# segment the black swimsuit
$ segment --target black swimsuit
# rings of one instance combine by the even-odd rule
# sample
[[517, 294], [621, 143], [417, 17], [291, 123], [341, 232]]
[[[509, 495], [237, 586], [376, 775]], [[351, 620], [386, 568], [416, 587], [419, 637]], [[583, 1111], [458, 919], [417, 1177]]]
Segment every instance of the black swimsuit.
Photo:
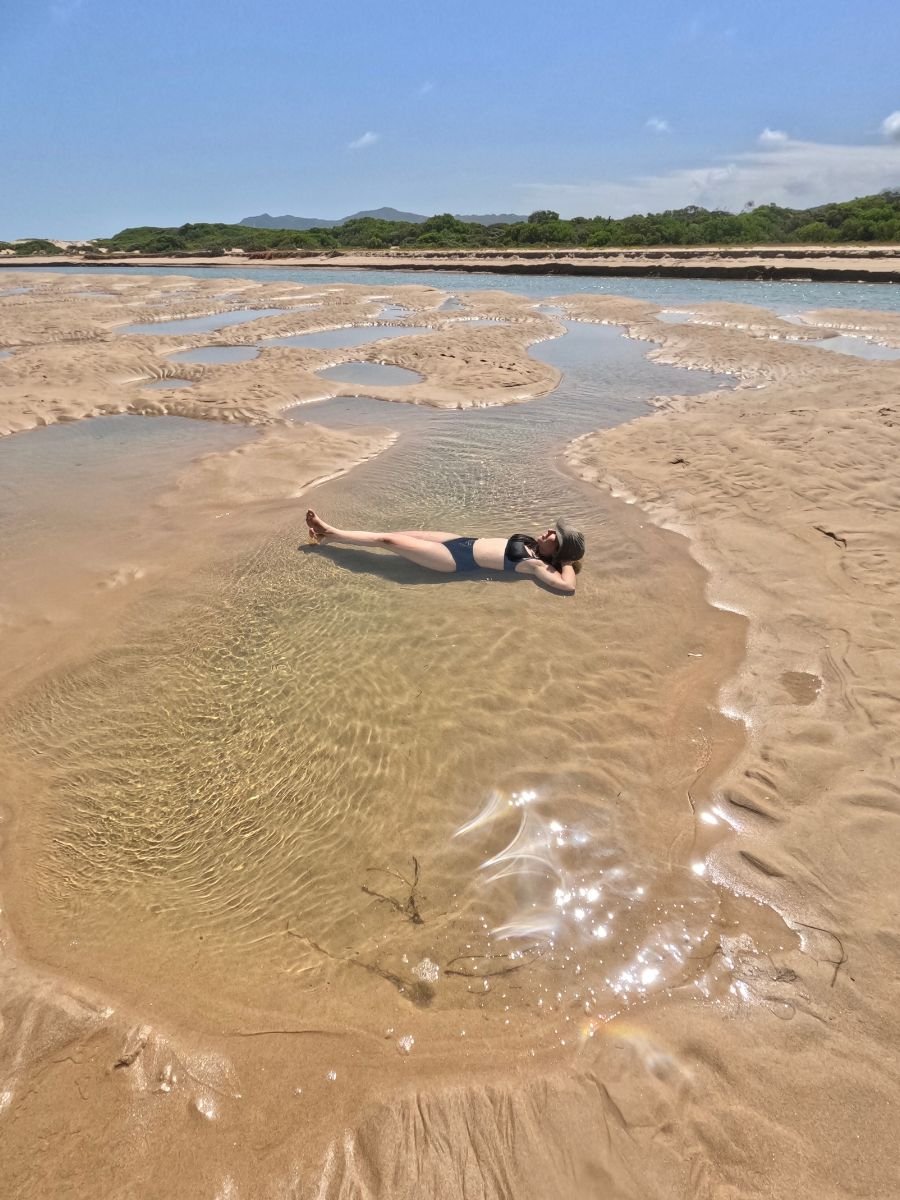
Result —
[[[518, 563], [526, 559], [537, 557], [536, 550], [536, 541], [533, 537], [523, 534], [516, 534], [508, 539], [504, 554], [503, 571], [515, 571]], [[481, 569], [474, 556], [474, 544], [477, 539], [473, 537], [460, 537], [447, 540], [443, 543], [452, 555], [457, 573]]]
[[474, 557], [473, 549], [476, 538], [472, 537], [457, 537], [442, 542], [452, 555], [457, 572], [473, 571], [480, 569]]
[[516, 534], [508, 539], [505, 551], [503, 570], [508, 571], [515, 571], [518, 563], [527, 559], [537, 557], [536, 548], [537, 544], [536, 539], [528, 535]]

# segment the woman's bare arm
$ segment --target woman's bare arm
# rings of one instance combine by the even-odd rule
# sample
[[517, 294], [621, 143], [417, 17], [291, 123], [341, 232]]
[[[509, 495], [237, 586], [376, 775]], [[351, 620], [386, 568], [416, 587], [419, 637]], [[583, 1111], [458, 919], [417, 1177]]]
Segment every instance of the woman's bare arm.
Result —
[[564, 564], [558, 569], [537, 559], [526, 559], [518, 564], [517, 570], [530, 573], [539, 581], [555, 590], [565, 594], [574, 594], [576, 589], [576, 574], [571, 564]]

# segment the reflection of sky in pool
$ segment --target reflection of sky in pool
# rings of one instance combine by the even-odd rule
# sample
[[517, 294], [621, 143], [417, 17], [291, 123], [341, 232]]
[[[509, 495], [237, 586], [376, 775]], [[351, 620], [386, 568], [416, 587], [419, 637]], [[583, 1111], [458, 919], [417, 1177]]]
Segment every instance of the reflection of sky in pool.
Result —
[[211, 347], [201, 347], [179, 352], [168, 356], [169, 360], [175, 362], [213, 364], [220, 363], [236, 363], [248, 361], [256, 358], [260, 350], [254, 346], [213, 346]]
[[853, 356], [870, 360], [900, 360], [900, 348], [896, 348], [884, 346], [860, 336], [846, 335], [840, 335], [833, 337], [826, 338], [803, 343], [841, 354]]
[[289, 310], [279, 309], [259, 309], [255, 310], [243, 310], [227, 313], [210, 314], [203, 316], [176, 320], [124, 326], [116, 329], [116, 333], [148, 335], [183, 334], [208, 332], [270, 316], [280, 315]]
[[685, 310], [666, 310], [655, 313], [655, 319], [665, 323], [678, 324], [689, 322], [694, 315], [693, 313]]
[[344, 383], [363, 386], [398, 386], [419, 383], [425, 377], [414, 371], [386, 364], [363, 362], [348, 362], [329, 367], [317, 372], [319, 376]]

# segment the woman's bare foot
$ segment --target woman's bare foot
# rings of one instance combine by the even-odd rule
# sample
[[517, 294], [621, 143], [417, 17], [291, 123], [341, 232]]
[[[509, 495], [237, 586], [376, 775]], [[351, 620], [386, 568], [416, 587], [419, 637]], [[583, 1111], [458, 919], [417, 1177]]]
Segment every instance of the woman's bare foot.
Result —
[[334, 532], [334, 528], [322, 521], [311, 508], [306, 514], [306, 521], [310, 536], [316, 540], [320, 541], [329, 535]]

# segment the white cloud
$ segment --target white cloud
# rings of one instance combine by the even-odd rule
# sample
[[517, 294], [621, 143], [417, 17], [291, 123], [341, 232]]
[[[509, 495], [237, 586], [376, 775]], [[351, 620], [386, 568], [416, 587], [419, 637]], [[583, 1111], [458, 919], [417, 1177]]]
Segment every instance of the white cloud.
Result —
[[419, 87], [418, 92], [419, 95], [425, 95], [433, 91], [435, 86], [432, 81], [426, 81]]
[[672, 131], [668, 120], [654, 116], [652, 116], [645, 122], [645, 128], [656, 133], [667, 133]]
[[622, 216], [633, 213], [658, 211], [692, 205], [738, 211], [747, 203], [774, 203], [798, 208], [875, 193], [888, 187], [900, 187], [900, 144], [842, 145], [797, 141], [785, 136], [765, 143], [758, 148], [708, 165], [678, 169], [659, 175], [581, 183], [536, 183], [521, 185], [533, 209], [549, 207], [572, 214]]
[[788, 135], [785, 131], [771, 129], [767, 127], [759, 134], [758, 141], [762, 146], [773, 146], [784, 145], [790, 140]]
[[900, 142], [900, 109], [888, 115], [881, 124], [881, 133], [892, 142]]
[[348, 149], [355, 150], [362, 149], [373, 145], [379, 141], [381, 135], [371, 131], [367, 131], [358, 138], [348, 143]]

